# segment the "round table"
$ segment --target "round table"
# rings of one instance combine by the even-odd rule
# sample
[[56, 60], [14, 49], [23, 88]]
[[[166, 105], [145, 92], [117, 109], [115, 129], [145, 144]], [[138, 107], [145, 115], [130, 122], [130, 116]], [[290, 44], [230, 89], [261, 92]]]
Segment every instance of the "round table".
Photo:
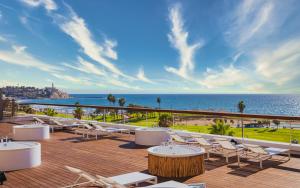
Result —
[[29, 168], [35, 167], [40, 165], [41, 163], [41, 144], [36, 142], [10, 142], [6, 143], [0, 143], [0, 171], [10, 171]]
[[205, 173], [204, 159], [204, 155], [205, 151], [203, 148], [193, 146], [183, 145], [167, 145], [165, 146], [158, 146], [152, 147], [148, 149], [148, 169], [149, 173], [155, 175], [163, 177], [177, 178], [184, 177], [194, 176]]
[[36, 125], [32, 124], [34, 125], [22, 125], [14, 126], [13, 129], [14, 136], [14, 140], [41, 140], [48, 139], [50, 138], [49, 129], [49, 125]]
[[170, 129], [162, 128], [139, 128], [135, 130], [135, 142], [137, 145], [152, 146], [160, 145], [163, 141], [164, 142], [168, 141], [170, 136], [169, 137], [168, 130]]

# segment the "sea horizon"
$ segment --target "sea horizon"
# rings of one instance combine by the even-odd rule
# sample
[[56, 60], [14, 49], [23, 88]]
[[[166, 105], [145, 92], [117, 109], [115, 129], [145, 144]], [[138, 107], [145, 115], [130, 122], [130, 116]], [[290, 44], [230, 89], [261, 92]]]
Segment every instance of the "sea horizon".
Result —
[[[265, 114], [276, 115], [285, 115], [296, 116], [300, 115], [300, 94], [113, 94], [117, 99], [123, 97], [126, 99], [125, 107], [131, 104], [147, 107], [155, 108], [159, 107], [156, 101], [157, 97], [161, 97], [161, 109], [194, 110], [227, 111], [228, 112], [237, 112], [237, 103], [242, 100], [246, 103], [245, 113]], [[30, 102], [56, 104], [74, 104], [78, 102], [83, 105], [91, 105], [112, 106], [107, 99], [107, 94], [70, 94], [70, 98], [66, 99], [23, 99], [19, 102]], [[118, 106], [117, 101], [114, 106]]]

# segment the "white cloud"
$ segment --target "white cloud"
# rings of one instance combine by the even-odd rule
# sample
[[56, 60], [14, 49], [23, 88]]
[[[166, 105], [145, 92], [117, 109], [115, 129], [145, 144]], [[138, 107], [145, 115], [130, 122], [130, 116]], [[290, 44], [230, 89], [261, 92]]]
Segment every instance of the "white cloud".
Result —
[[133, 90], [139, 89], [139, 87], [134, 85], [129, 85], [129, 84], [116, 79], [112, 79], [114, 78], [110, 79], [107, 79], [106, 82], [115, 86], [122, 87], [122, 88], [135, 89]]
[[0, 35], [0, 42], [6, 42], [7, 41], [6, 38]]
[[137, 75], [137, 78], [142, 81], [148, 83], [152, 83], [153, 85], [154, 82], [148, 78], [146, 76], [144, 72], [144, 71], [143, 67], [140, 67]]
[[89, 80], [89, 78], [74, 76], [63, 74], [52, 73], [51, 75], [61, 80], [66, 81], [72, 82], [77, 84], [90, 86], [95, 84], [93, 82]]
[[37, 7], [42, 6], [48, 11], [58, 10], [56, 9], [58, 8], [56, 4], [53, 0], [22, 0], [20, 1], [31, 7]]
[[63, 20], [61, 15], [56, 20], [63, 32], [72, 37], [74, 41], [78, 43], [78, 44], [86, 55], [95, 61], [99, 63], [105, 67], [114, 74], [126, 77], [130, 77], [126, 75], [107, 59], [108, 58], [115, 60], [117, 59], [117, 53], [114, 49], [118, 43], [112, 40], [106, 39], [103, 44], [97, 43], [93, 38], [92, 34], [88, 28], [83, 18], [80, 17], [69, 7], [71, 13], [69, 17], [63, 17]]
[[247, 0], [243, 0], [237, 7], [232, 16], [229, 30], [226, 32], [226, 36], [229, 43], [235, 46], [240, 47], [243, 45], [248, 43], [251, 39], [260, 35], [265, 35], [272, 32], [271, 20], [274, 8], [274, 4], [273, 1], [269, 1], [263, 2], [264, 1]]
[[23, 16], [19, 17], [20, 22], [24, 25], [27, 25], [28, 23], [28, 18], [26, 16]]
[[40, 70], [48, 72], [56, 72], [62, 69], [60, 68], [43, 62], [32, 55], [30, 53], [26, 52], [26, 46], [18, 46], [14, 45], [13, 47], [12, 45], [12, 50], [0, 50], [0, 60], [6, 63], [18, 65], [28, 67], [40, 69]]
[[100, 69], [93, 64], [87, 61], [80, 57], [76, 58], [78, 59], [78, 64], [75, 66], [67, 63], [63, 63], [64, 66], [77, 70], [83, 72], [90, 74], [94, 74], [100, 76], [106, 75], [107, 74], [103, 71], [105, 70]]
[[184, 26], [184, 22], [181, 15], [180, 4], [175, 4], [170, 10], [169, 14], [169, 18], [171, 22], [172, 28], [171, 27], [171, 32], [168, 36], [169, 40], [174, 48], [178, 50], [180, 58], [180, 64], [179, 69], [177, 69], [173, 67], [165, 67], [165, 70], [172, 73], [176, 74], [186, 79], [188, 79], [190, 75], [190, 73], [194, 70], [195, 64], [193, 59], [196, 51], [199, 48], [204, 44], [199, 42], [192, 44], [188, 44], [188, 37], [189, 33], [185, 30]]
[[222, 88], [232, 86], [238, 86], [246, 81], [248, 78], [247, 74], [244, 73], [246, 72], [242, 70], [237, 68], [232, 65], [231, 65], [227, 67], [220, 67], [220, 70], [215, 70], [207, 69], [207, 70], [204, 74], [204, 78], [199, 81], [199, 84], [205, 86], [205, 87], [210, 89], [217, 88]]
[[271, 82], [278, 84], [276, 85], [281, 85], [285, 83], [294, 79], [299, 78], [300, 74], [299, 69], [300, 71], [300, 38], [296, 39], [292, 39], [283, 43], [279, 44], [277, 48], [273, 46], [269, 49], [264, 49], [266, 50], [261, 49], [254, 53], [255, 59], [254, 64], [256, 67], [256, 72], [268, 81]]

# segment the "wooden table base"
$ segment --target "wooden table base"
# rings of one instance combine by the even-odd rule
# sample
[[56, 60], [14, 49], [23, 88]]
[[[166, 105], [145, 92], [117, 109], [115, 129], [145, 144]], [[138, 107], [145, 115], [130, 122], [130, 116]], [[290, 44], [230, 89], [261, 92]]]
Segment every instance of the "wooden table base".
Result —
[[155, 175], [163, 177], [177, 177], [175, 178], [183, 177], [194, 176], [205, 173], [204, 159], [204, 155], [200, 155], [187, 157], [165, 157], [157, 156], [150, 154], [148, 154], [148, 169], [149, 173]]

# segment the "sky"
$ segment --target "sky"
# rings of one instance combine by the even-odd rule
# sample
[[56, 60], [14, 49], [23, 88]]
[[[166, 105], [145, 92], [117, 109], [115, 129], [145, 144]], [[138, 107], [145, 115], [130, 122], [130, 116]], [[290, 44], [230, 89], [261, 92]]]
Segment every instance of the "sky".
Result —
[[74, 0], [70, 1], [52, 0], [0, 0], [0, 87], [8, 85], [19, 85], [42, 87], [49, 86], [53, 83], [58, 88], [71, 93], [238, 93], [283, 93], [300, 94], [300, 1], [294, 0], [246, 0], [242, 1], [226, 0], [187, 0], [183, 1], [169, 0], [129, 0], [125, 1], [109, 0]]

